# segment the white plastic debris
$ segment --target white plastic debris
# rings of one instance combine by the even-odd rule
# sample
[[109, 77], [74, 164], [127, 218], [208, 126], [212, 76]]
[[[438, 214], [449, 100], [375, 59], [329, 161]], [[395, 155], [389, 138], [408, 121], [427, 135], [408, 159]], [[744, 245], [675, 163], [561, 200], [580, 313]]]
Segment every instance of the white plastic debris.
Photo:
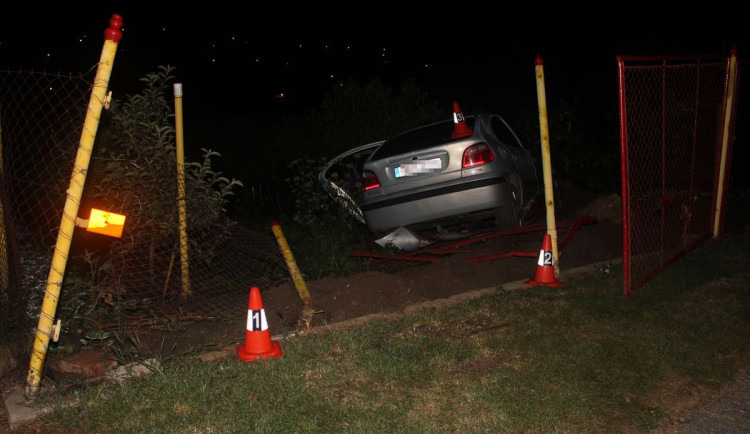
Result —
[[382, 247], [394, 247], [406, 251], [411, 251], [419, 249], [431, 244], [433, 242], [420, 237], [411, 231], [403, 227], [400, 227], [387, 235], [375, 241], [379, 245]]

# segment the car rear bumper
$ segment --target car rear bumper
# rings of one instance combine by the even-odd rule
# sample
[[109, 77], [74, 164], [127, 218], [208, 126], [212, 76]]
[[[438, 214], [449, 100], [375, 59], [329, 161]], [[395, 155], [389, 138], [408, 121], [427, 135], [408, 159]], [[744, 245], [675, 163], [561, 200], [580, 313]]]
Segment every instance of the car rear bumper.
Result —
[[384, 231], [403, 226], [430, 221], [450, 218], [456, 216], [495, 208], [506, 205], [505, 200], [508, 196], [508, 185], [505, 177], [489, 177], [466, 183], [443, 186], [429, 190], [371, 202], [362, 205], [361, 209], [370, 231]]

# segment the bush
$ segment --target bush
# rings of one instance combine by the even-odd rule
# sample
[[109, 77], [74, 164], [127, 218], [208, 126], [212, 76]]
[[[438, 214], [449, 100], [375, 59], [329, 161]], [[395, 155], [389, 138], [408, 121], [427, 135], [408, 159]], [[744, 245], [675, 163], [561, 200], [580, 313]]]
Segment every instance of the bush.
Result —
[[313, 112], [306, 123], [306, 135], [286, 124], [291, 129], [276, 137], [283, 142], [277, 148], [295, 151], [287, 167], [286, 184], [293, 202], [293, 211], [289, 213], [290, 219], [296, 226], [289, 238], [299, 237], [292, 242], [305, 248], [306, 256], [299, 259], [301, 269], [306, 270], [308, 275], [322, 276], [348, 273], [361, 268], [362, 262], [349, 257], [349, 251], [373, 240], [365, 225], [348, 213], [344, 207], [329, 196], [317, 177], [328, 161], [337, 155], [357, 146], [386, 138], [406, 130], [435, 121], [443, 115], [436, 104], [429, 101], [427, 94], [419, 90], [413, 79], [404, 82], [397, 94], [376, 79], [363, 87], [352, 79], [331, 90], [326, 96], [319, 110]]

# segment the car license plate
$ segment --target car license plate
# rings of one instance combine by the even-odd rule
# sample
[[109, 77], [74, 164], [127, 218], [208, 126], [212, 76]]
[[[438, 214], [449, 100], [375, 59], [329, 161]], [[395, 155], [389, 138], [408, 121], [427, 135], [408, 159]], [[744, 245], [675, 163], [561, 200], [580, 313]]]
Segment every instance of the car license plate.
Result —
[[434, 159], [422, 160], [414, 163], [402, 164], [394, 169], [394, 174], [396, 178], [411, 176], [438, 171], [441, 167], [441, 158], [432, 158]]

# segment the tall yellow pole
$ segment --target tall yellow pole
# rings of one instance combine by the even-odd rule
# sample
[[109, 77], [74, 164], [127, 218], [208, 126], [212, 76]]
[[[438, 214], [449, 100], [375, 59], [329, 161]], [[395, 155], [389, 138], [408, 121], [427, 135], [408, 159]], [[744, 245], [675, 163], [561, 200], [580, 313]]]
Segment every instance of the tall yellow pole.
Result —
[[121, 38], [122, 16], [115, 14], [110, 18], [110, 27], [105, 30], [105, 39], [91, 95], [68, 190], [62, 218], [48, 278], [29, 367], [25, 392], [27, 396], [37, 395], [50, 339], [53, 333], [53, 324], [74, 229], [87, 172], [92, 152], [93, 145], [105, 99], [117, 47]]
[[189, 276], [188, 247], [187, 229], [186, 201], [185, 171], [184, 158], [183, 114], [182, 105], [182, 84], [178, 83], [174, 85], [175, 107], [176, 139], [176, 147], [178, 199], [179, 227], [182, 286], [181, 298], [186, 299], [191, 295], [191, 290]]
[[722, 204], [724, 201], [724, 190], [729, 144], [730, 128], [734, 103], [734, 94], [736, 90], [737, 62], [737, 52], [736, 47], [732, 47], [729, 65], [729, 82], [727, 88], [727, 94], [725, 106], [724, 121], [722, 137], [721, 152], [719, 164], [719, 171], [716, 200], [715, 205], [713, 237], [718, 238], [720, 234], [722, 215]]
[[554, 195], [550, 156], [549, 136], [545, 86], [544, 85], [544, 79], [543, 60], [539, 54], [535, 60], [540, 130], [542, 153], [546, 212], [547, 232], [550, 236], [552, 243], [552, 249], [555, 275], [559, 277], [559, 268], [557, 234], [554, 204]]

